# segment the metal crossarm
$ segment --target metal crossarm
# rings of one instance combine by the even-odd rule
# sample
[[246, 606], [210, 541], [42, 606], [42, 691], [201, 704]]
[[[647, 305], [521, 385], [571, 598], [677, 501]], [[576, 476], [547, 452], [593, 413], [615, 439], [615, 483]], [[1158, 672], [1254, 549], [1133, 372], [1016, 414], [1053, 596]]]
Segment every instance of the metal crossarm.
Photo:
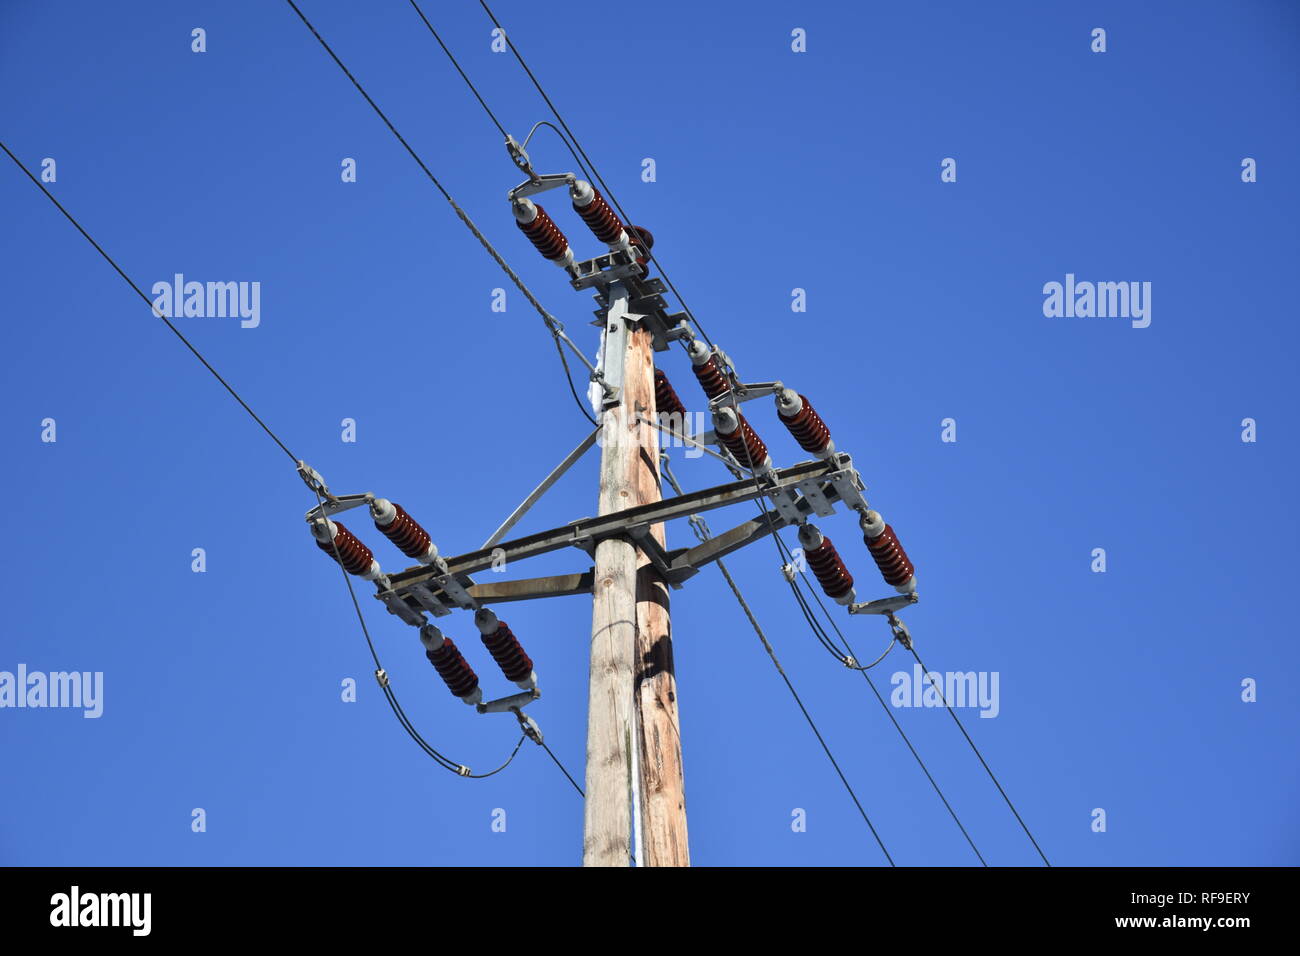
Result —
[[[591, 572], [513, 581], [474, 583], [471, 574], [573, 546], [592, 554], [597, 543], [608, 538], [627, 536], [639, 542], [667, 582], [677, 587], [703, 566], [773, 532], [844, 500], [843, 490], [856, 496], [862, 485], [848, 455], [840, 453], [825, 461], [809, 461], [775, 471], [758, 485], [750, 478], [593, 518], [585, 518], [554, 528], [445, 559], [445, 570], [420, 565], [389, 576], [389, 587], [375, 595], [395, 613], [402, 615], [402, 608], [435, 610], [434, 605], [465, 605], [467, 598], [478, 604], [587, 593], [591, 588]], [[693, 548], [665, 551], [652, 542], [647, 530], [655, 524], [761, 498], [771, 498], [777, 507]], [[455, 595], [445, 593], [444, 581], [456, 581]]]

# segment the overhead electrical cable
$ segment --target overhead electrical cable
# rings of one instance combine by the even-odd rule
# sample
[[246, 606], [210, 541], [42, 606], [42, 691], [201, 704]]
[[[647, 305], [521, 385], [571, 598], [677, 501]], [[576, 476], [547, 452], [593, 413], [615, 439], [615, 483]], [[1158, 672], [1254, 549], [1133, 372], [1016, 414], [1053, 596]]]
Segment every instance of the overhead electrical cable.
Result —
[[[479, 0], [480, 4], [509, 47], [522, 68], [534, 86], [591, 170], [591, 174], [599, 183], [609, 201], [621, 215], [624, 223], [632, 222], [610, 188], [549, 96], [525, 61], [510, 35], [504, 28], [486, 2]], [[644, 250], [648, 257], [659, 269], [666, 283], [681, 304], [684, 311], [706, 342], [712, 345], [709, 336], [672, 281], [662, 264], [648, 247]]]
[[1050, 867], [1051, 865], [1032, 833], [976, 745], [944, 694], [941, 681], [936, 681], [920, 658], [914, 647], [909, 649], [929, 682], [938, 690], [948, 712], [991, 779], [1045, 865]]
[[[99, 254], [149, 307], [152, 313], [159, 318], [239, 404], [253, 420], [299, 468], [303, 463], [177, 327], [157, 308], [140, 287], [45, 186], [41, 181], [28, 170], [6, 144], [0, 141], [0, 148], [38, 188]], [[427, 743], [414, 727], [403, 710], [384, 672], [352, 586], [339, 555], [337, 543], [332, 541], [335, 559], [339, 564], [361, 628], [378, 675], [384, 675], [380, 682], [387, 700], [399, 722], [416, 743], [440, 766], [466, 777], [487, 777], [507, 767], [518, 751], [518, 745], [504, 764], [488, 774], [474, 775], [463, 765], [451, 760]], [[318, 489], [310, 484], [320, 507], [324, 505]]]
[[[771, 644], [748, 603], [722, 559], [718, 558], [715, 562], [750, 624], [832, 765], [891, 867], [897, 866], [823, 736], [777, 657]], [[698, 516], [691, 516], [690, 521], [697, 537], [702, 541], [707, 541], [711, 537], [706, 523]], [[667, 456], [661, 456], [664, 474], [677, 494], [682, 495], [681, 487], [667, 462]]]
[[[347, 67], [293, 0], [285, 0], [327, 53], [420, 168], [425, 175], [449, 204], [454, 212], [541, 317], [554, 337], [569, 345], [585, 361], [585, 357], [564, 331], [563, 324], [547, 310], [504, 259], [432, 171]], [[577, 393], [573, 386], [568, 364], [564, 362], [564, 368], [576, 401]]]

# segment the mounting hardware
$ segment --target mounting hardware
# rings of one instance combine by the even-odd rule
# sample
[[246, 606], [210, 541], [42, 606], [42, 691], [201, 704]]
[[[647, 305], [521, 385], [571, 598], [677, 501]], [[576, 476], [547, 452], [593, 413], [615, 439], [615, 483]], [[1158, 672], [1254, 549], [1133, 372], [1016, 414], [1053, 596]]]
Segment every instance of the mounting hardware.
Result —
[[543, 744], [543, 736], [539, 726], [533, 718], [524, 714], [520, 709], [515, 709], [514, 712], [519, 722], [522, 732], [530, 739], [539, 746]]
[[894, 636], [906, 649], [912, 650], [912, 640], [910, 632], [905, 624], [892, 613], [890, 613], [887, 619]]
[[534, 689], [490, 701], [476, 704], [477, 713], [504, 713], [517, 712], [531, 702], [540, 699], [540, 691]]
[[848, 607], [848, 613], [853, 614], [874, 614], [887, 615], [910, 605], [918, 603], [919, 595], [916, 591], [905, 595], [893, 596], [865, 603], [853, 604]]

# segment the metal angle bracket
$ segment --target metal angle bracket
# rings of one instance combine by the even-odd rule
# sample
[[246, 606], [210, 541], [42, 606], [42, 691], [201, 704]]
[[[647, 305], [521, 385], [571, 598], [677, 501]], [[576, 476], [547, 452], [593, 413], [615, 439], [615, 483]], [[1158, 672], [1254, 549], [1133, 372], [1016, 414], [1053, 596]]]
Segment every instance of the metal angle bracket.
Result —
[[307, 511], [304, 519], [309, 523], [321, 517], [328, 517], [351, 509], [370, 504], [374, 499], [374, 493], [366, 493], [336, 496], [331, 496], [319, 505]]
[[[834, 505], [825, 492], [825, 486], [821, 479], [814, 478], [801, 481], [795, 486], [816, 515], [820, 517], [832, 516], [835, 512]], [[834, 483], [826, 482], [828, 484], [834, 489]], [[792, 494], [788, 490], [786, 494]]]
[[847, 609], [849, 614], [870, 614], [891, 616], [897, 611], [919, 602], [919, 595], [915, 592], [905, 595], [893, 596], [864, 603], [857, 603], [849, 605]]
[[[671, 566], [664, 548], [654, 536], [648, 523], [638, 523], [628, 526], [627, 533], [646, 555], [665, 580], [672, 570]], [[680, 583], [673, 583], [674, 588], [680, 587]]]
[[763, 397], [773, 395], [782, 390], [784, 386], [781, 381], [768, 383], [740, 384], [710, 400], [709, 405], [711, 411], [715, 411], [724, 406], [736, 406], [742, 403]]
[[470, 610], [477, 610], [479, 604], [468, 592], [467, 587], [473, 584], [466, 575], [467, 584], [461, 582], [456, 575], [449, 573], [434, 575], [433, 580], [447, 597], [451, 599], [459, 608]]
[[[567, 185], [572, 185], [576, 180], [576, 174], [570, 173], [539, 175], [515, 187], [508, 192], [507, 197], [511, 201]], [[520, 149], [525, 163], [528, 155]], [[520, 166], [522, 171], [529, 172], [527, 168]]]
[[609, 303], [605, 324], [604, 352], [605, 360], [602, 364], [602, 372], [608, 390], [604, 398], [602, 407], [606, 409], [622, 404], [624, 380], [624, 354], [628, 347], [631, 328], [641, 319], [640, 315], [631, 311], [627, 287], [621, 282], [615, 282], [610, 288], [607, 298]]
[[864, 493], [865, 487], [849, 456], [839, 451], [826, 461], [830, 470], [820, 475], [814, 475], [782, 488], [772, 490], [768, 496], [781, 516], [792, 523], [800, 523], [807, 517], [806, 508], [822, 518], [834, 514], [837, 500], [853, 511], [865, 511], [868, 506]]
[[494, 700], [477, 704], [476, 711], [481, 714], [488, 713], [506, 713], [513, 712], [517, 713], [528, 704], [540, 698], [540, 691], [533, 689]]
[[[640, 277], [645, 273], [642, 267], [628, 251], [618, 250], [590, 259], [575, 263], [570, 282], [574, 289], [596, 288], [602, 293], [611, 284], [624, 279]], [[598, 292], [598, 304], [600, 300]]]
[[845, 453], [836, 453], [833, 460], [839, 465], [829, 476], [829, 480], [840, 498], [851, 510], [865, 512], [869, 506], [864, 494], [865, 486], [860, 475], [853, 465], [851, 458]]
[[421, 611], [411, 608], [397, 592], [390, 589], [382, 591], [375, 596], [385, 604], [387, 610], [411, 626], [420, 627], [427, 623], [424, 615]]
[[599, 308], [594, 312], [597, 326], [605, 325], [608, 311], [618, 293], [612, 287], [622, 282], [628, 296], [627, 311], [634, 313], [651, 334], [654, 352], [668, 351], [670, 341], [691, 337], [691, 333], [686, 323], [688, 318], [685, 312], [668, 314], [666, 299], [667, 289], [662, 279], [648, 277], [630, 252], [620, 250], [575, 264], [571, 285], [576, 289], [591, 288], [595, 290], [593, 297]]
[[436, 597], [432, 590], [422, 583], [408, 587], [407, 591], [420, 605], [437, 617], [449, 616], [452, 610]]

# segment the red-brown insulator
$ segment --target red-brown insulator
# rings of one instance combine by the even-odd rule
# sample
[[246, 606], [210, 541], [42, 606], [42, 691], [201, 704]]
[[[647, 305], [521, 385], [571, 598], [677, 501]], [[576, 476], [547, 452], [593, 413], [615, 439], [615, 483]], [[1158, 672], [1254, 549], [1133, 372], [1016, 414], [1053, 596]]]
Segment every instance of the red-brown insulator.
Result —
[[[744, 415], [732, 409], [724, 408], [715, 413], [715, 433], [719, 441], [728, 449], [739, 464], [752, 470], [759, 470], [770, 466], [770, 460], [766, 446], [749, 424]], [[737, 427], [728, 432], [724, 432], [722, 425], [730, 424], [730, 416], [734, 416]]]
[[[430, 535], [398, 504], [379, 499], [376, 503], [380, 508], [375, 518], [374, 525], [408, 557], [419, 559], [428, 555], [431, 542]], [[380, 520], [391, 515], [391, 519], [385, 524]]]
[[670, 415], [679, 416], [680, 420], [685, 421], [687, 410], [662, 370], [656, 368], [654, 377], [655, 385], [656, 411], [659, 416]]
[[875, 538], [864, 534], [864, 540], [874, 559], [885, 581], [896, 588], [904, 588], [914, 576], [914, 568], [891, 526], [886, 524], [881, 532]]
[[852, 592], [854, 585], [853, 578], [829, 538], [822, 535], [821, 544], [811, 549], [805, 549], [805, 557], [827, 596], [837, 600]]
[[431, 625], [421, 628], [421, 639], [426, 648], [426, 656], [433, 665], [452, 694], [471, 704], [482, 697], [478, 691], [478, 678], [461, 652], [450, 638], [444, 637], [437, 628]]
[[335, 551], [337, 546], [337, 559], [345, 570], [353, 575], [364, 576], [370, 571], [374, 562], [373, 552], [340, 522], [326, 521], [334, 533], [333, 542], [328, 537], [326, 532], [326, 538], [316, 537], [317, 546], [332, 558], [336, 557]]
[[649, 273], [649, 264], [650, 251], [655, 241], [652, 233], [644, 227], [635, 225], [629, 225], [626, 230], [630, 240], [637, 253], [636, 262], [642, 267], [644, 272]]
[[730, 391], [730, 384], [726, 376], [719, 366], [719, 361], [716, 354], [712, 354], [703, 364], [692, 364], [692, 369], [706, 395], [712, 400]]
[[571, 256], [567, 239], [542, 206], [533, 203], [537, 215], [528, 224], [516, 217], [516, 223], [544, 257], [550, 260], [562, 262]]
[[532, 662], [507, 624], [499, 620], [491, 610], [481, 609], [476, 613], [475, 622], [481, 633], [481, 639], [507, 679], [521, 687], [534, 686]]
[[[790, 395], [782, 395], [778, 405], [779, 417], [804, 450], [817, 455], [823, 455], [833, 449], [828, 428], [806, 397], [786, 390]], [[792, 411], [788, 416], [786, 410], [797, 406], [797, 411]]]
[[591, 186], [592, 199], [585, 205], [580, 205], [575, 199], [572, 206], [587, 224], [598, 240], [609, 245], [614, 245], [625, 231], [622, 223], [598, 190]]

